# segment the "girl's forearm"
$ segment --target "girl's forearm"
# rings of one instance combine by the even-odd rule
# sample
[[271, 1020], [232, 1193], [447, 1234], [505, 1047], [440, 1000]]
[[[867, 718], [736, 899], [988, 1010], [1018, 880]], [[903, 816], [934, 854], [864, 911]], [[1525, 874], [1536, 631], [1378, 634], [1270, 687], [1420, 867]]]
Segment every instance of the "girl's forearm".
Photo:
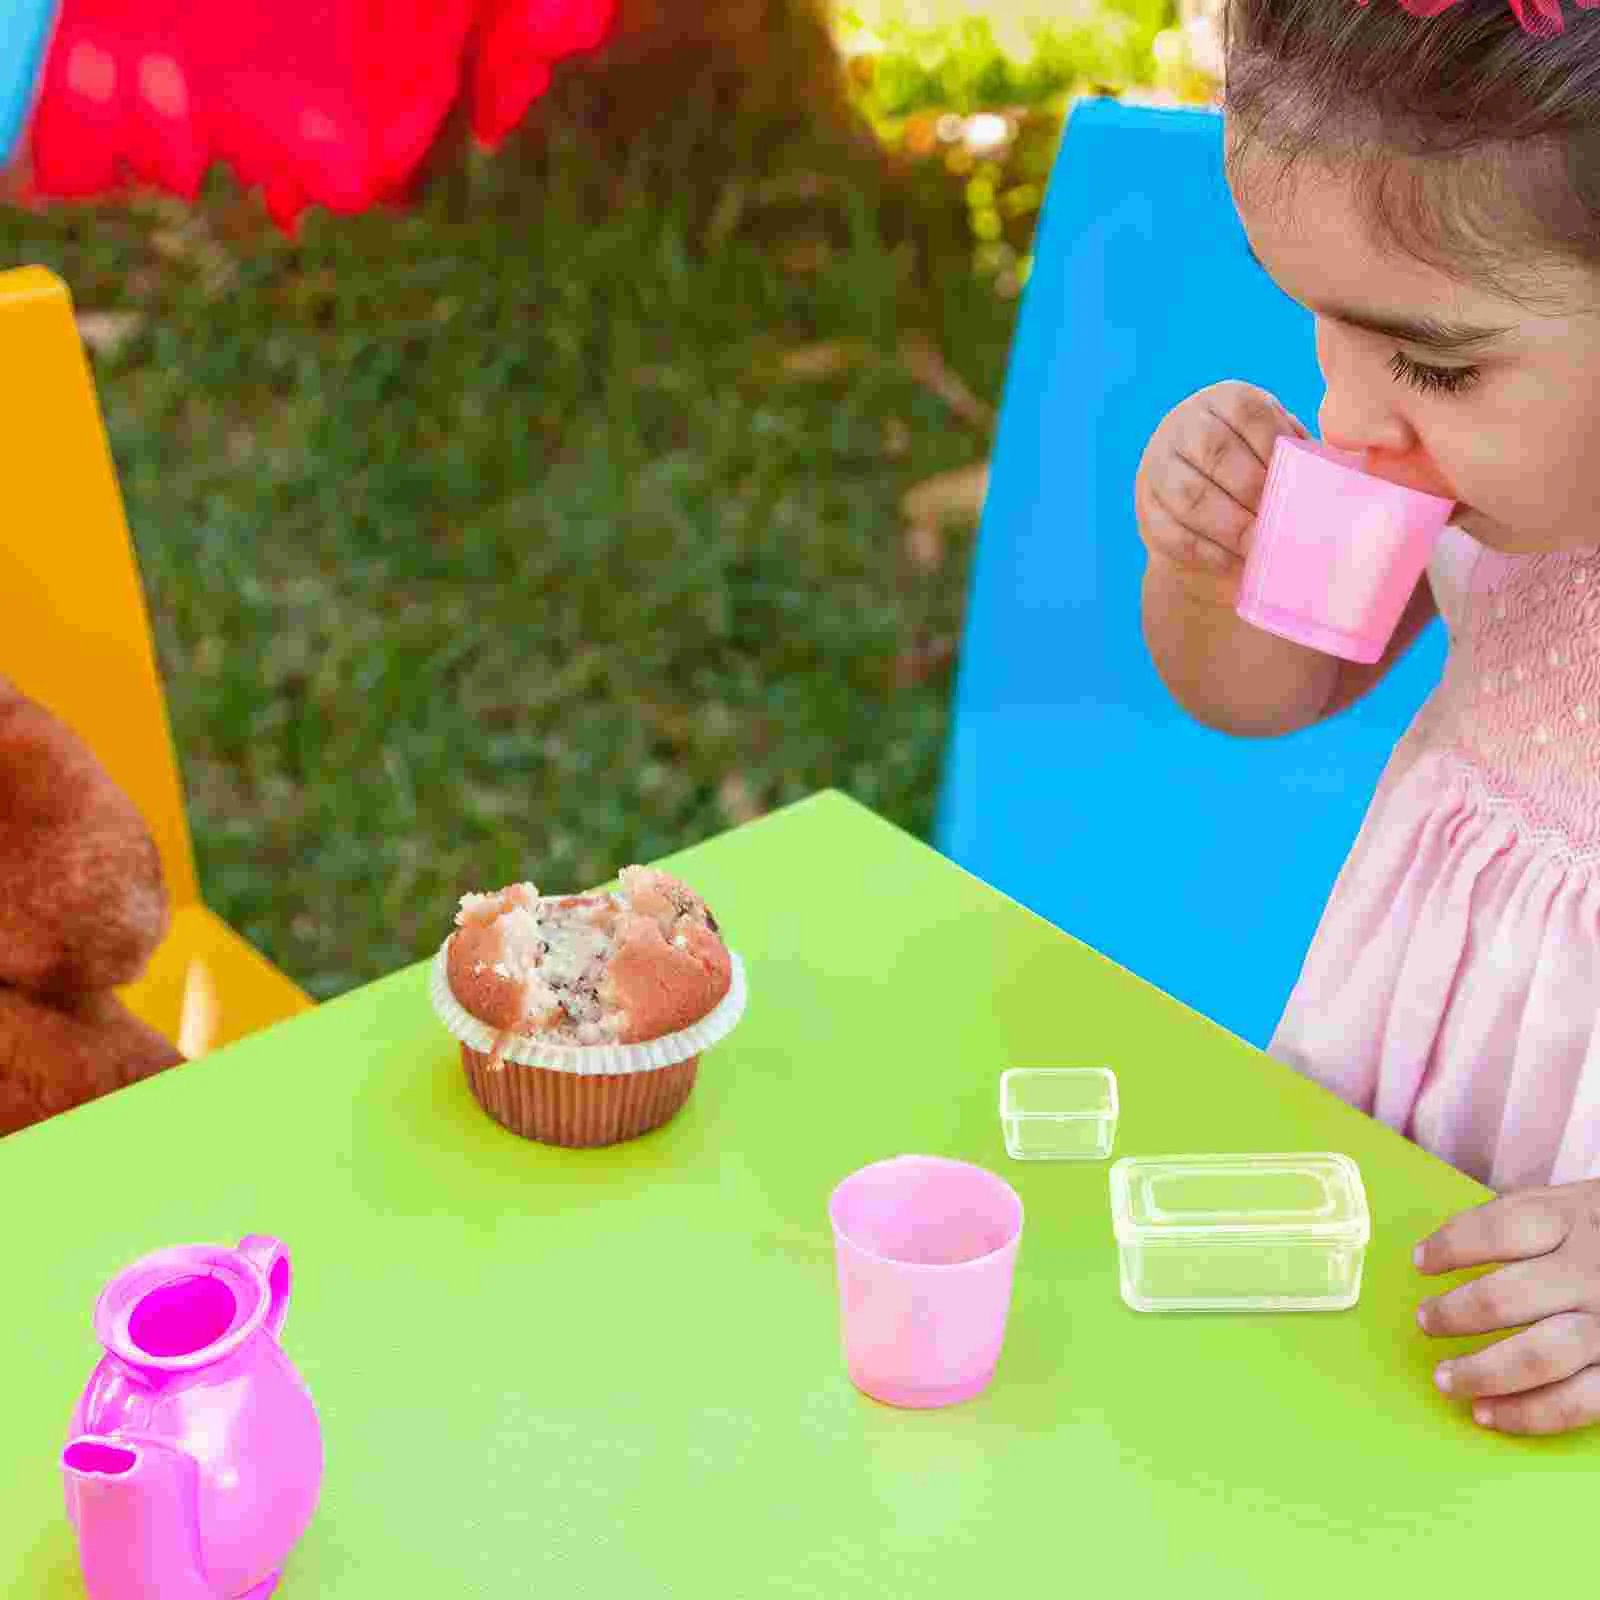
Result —
[[1218, 730], [1249, 737], [1272, 737], [1298, 731], [1327, 715], [1339, 688], [1341, 663], [1336, 659], [1262, 631], [1243, 621], [1231, 609], [1196, 598], [1158, 558], [1151, 558], [1143, 585], [1143, 623], [1146, 642], [1159, 675], [1176, 701], [1195, 719]]

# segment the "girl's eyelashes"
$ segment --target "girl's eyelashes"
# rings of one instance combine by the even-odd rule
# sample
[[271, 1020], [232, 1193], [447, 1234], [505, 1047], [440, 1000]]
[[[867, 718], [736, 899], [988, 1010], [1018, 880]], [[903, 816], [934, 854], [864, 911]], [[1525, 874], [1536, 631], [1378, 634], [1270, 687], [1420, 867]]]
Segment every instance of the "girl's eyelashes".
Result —
[[1471, 365], [1454, 368], [1444, 368], [1416, 362], [1401, 352], [1396, 352], [1388, 366], [1397, 379], [1404, 381], [1423, 393], [1454, 394], [1462, 392], [1476, 383], [1481, 375], [1481, 368]]

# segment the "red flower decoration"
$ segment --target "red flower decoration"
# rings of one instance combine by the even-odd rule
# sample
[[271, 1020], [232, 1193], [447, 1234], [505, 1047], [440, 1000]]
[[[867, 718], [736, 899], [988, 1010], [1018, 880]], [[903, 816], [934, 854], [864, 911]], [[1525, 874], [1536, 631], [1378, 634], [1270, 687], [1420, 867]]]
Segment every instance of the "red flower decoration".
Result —
[[489, 148], [499, 144], [521, 121], [533, 100], [546, 91], [552, 64], [568, 56], [594, 49], [603, 41], [611, 24], [616, 0], [548, 0], [531, 6], [527, 0], [480, 0], [480, 47], [473, 91], [472, 127], [475, 138]]
[[[63, 0], [32, 124], [33, 187], [40, 195], [84, 198], [116, 190], [130, 179], [193, 199], [212, 160], [227, 161], [245, 185], [263, 188], [272, 218], [288, 232], [308, 205], [349, 213], [401, 198], [459, 95], [469, 93], [472, 131], [487, 146], [504, 139], [548, 85], [552, 63], [601, 44], [614, 19], [616, 0], [237, 0], [199, 6], [192, 0]], [[467, 45], [475, 34], [477, 47], [471, 85], [464, 83]]]
[[[1508, 0], [1510, 7], [1523, 31], [1536, 36], [1553, 36], [1564, 32], [1562, 0]], [[1460, 0], [1400, 0], [1402, 7], [1413, 16], [1431, 18], [1449, 9]], [[1600, 9], [1600, 0], [1575, 0], [1580, 10]], [[1365, 7], [1370, 0], [1358, 0]]]

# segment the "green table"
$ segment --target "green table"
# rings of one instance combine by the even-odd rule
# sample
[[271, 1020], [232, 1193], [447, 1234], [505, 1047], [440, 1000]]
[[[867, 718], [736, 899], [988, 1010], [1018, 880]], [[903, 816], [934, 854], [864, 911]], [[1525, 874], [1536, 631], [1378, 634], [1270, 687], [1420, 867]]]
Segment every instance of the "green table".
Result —
[[[1484, 1433], [1430, 1384], [1433, 1362], [1453, 1349], [1416, 1331], [1413, 1241], [1486, 1191], [1035, 918], [844, 797], [829, 792], [671, 858], [714, 907], [750, 972], [751, 1008], [676, 1120], [646, 1140], [598, 1152], [559, 1152], [507, 1136], [474, 1106], [415, 966], [182, 1070], [0, 1143], [0, 1210], [6, 1237], [0, 1341], [0, 1595], [37, 1600], [82, 1595], [55, 1464], [72, 1403], [97, 1355], [88, 1319], [99, 1286], [125, 1262], [165, 1244], [274, 1232], [293, 1249], [297, 1284], [284, 1342], [318, 1399], [329, 1457], [321, 1510], [286, 1570], [281, 1600], [394, 1600], [394, 1596], [876, 1600], [1030, 1592], [1314, 1596], [1519, 1593], [1542, 1559], [1578, 1555], [1593, 1513], [1600, 1444], [1592, 1434], [1526, 1440]], [[995, 1109], [1001, 1069], [1026, 1064], [1113, 1064], [1124, 1105], [1116, 1154], [1337, 1148], [1360, 1162], [1375, 1220], [1362, 1301], [1344, 1315], [1143, 1316], [1120, 1302], [1104, 1165], [1012, 1164]], [[1028, 1208], [1012, 1322], [995, 1385], [977, 1402], [943, 1412], [895, 1412], [857, 1395], [841, 1371], [825, 1196], [857, 1165], [904, 1151], [956, 1154], [1005, 1173]]]

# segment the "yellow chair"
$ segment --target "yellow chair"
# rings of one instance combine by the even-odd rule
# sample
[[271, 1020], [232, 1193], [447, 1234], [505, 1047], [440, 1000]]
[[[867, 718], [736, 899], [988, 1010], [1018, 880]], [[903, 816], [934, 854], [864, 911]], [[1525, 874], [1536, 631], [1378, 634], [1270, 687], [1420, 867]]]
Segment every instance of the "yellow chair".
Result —
[[121, 995], [128, 1006], [192, 1057], [311, 1007], [312, 1000], [205, 906], [200, 895], [183, 793], [139, 573], [93, 383], [66, 286], [48, 270], [26, 268], [0, 273], [0, 480], [5, 496], [4, 530], [0, 532], [0, 672], [76, 729], [139, 808], [159, 848], [174, 914], [170, 933], [144, 976]]

